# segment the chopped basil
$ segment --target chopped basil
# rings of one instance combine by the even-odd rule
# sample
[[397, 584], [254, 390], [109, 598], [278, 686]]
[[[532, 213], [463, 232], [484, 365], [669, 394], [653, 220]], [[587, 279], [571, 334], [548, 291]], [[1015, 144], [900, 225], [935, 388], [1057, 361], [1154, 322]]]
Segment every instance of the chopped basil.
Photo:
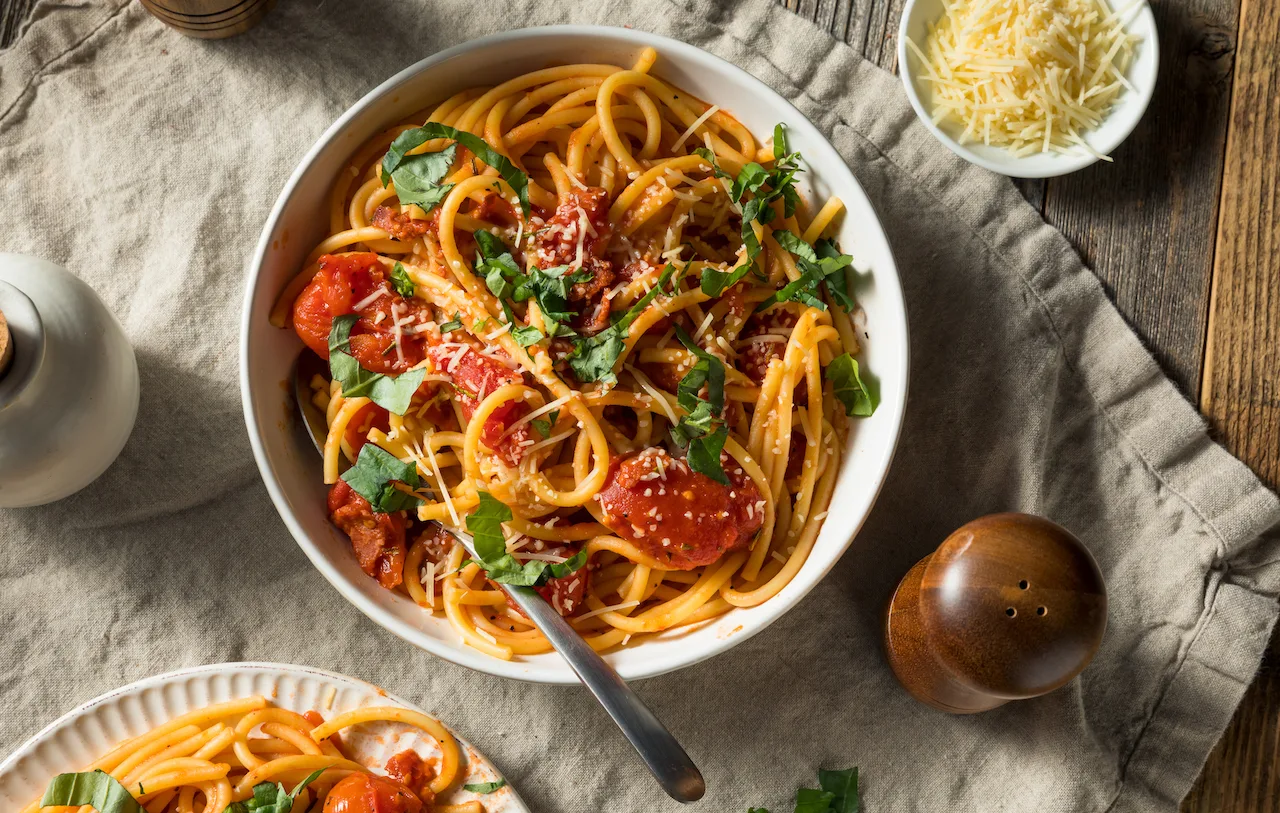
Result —
[[466, 518], [466, 525], [472, 535], [477, 562], [485, 570], [489, 579], [499, 583], [521, 586], [537, 586], [543, 584], [550, 578], [564, 577], [580, 569], [586, 563], [587, 553], [585, 547], [564, 563], [550, 563], [538, 560], [521, 562], [506, 551], [506, 542], [501, 525], [514, 517], [510, 508], [485, 491], [479, 491], [479, 506]]
[[613, 368], [625, 348], [625, 339], [629, 327], [657, 296], [675, 271], [675, 267], [668, 263], [662, 271], [656, 284], [615, 323], [600, 333], [577, 341], [568, 361], [576, 377], [583, 382], [601, 381], [607, 383], [617, 382]]
[[439, 328], [442, 334], [461, 329], [464, 326], [459, 312], [455, 312], [453, 319], [450, 320], [440, 325]]
[[227, 813], [290, 813], [297, 798], [306, 787], [323, 773], [325, 769], [321, 768], [312, 773], [296, 786], [292, 792], [286, 792], [282, 784], [274, 784], [270, 782], [263, 782], [255, 785], [253, 797], [243, 802], [234, 802], [226, 808]]
[[848, 416], [866, 417], [872, 415], [878, 404], [878, 393], [869, 388], [862, 380], [859, 373], [859, 364], [848, 352], [833, 359], [826, 369], [826, 377], [832, 382], [834, 394], [843, 405]]
[[544, 439], [549, 437], [555, 425], [558, 421], [560, 411], [557, 409], [550, 412], [546, 420], [535, 419], [531, 421], [533, 427]]
[[463, 789], [478, 794], [487, 794], [492, 793], [507, 785], [505, 779], [500, 779], [496, 781], [481, 783], [464, 784]]
[[329, 341], [330, 371], [333, 378], [341, 383], [343, 397], [367, 397], [389, 411], [399, 415], [405, 414], [414, 394], [424, 379], [426, 371], [423, 367], [397, 376], [391, 376], [366, 370], [348, 353], [351, 328], [359, 318], [357, 314], [347, 314], [333, 318]]
[[401, 296], [407, 298], [414, 297], [416, 289], [414, 283], [401, 262], [396, 262], [391, 275], [392, 284], [397, 293]]
[[[441, 151], [405, 156], [402, 151], [398, 160], [392, 162], [392, 169], [388, 170], [388, 160], [384, 158], [382, 180], [385, 187], [388, 177], [395, 184], [396, 194], [402, 204], [417, 204], [427, 213], [440, 204], [452, 188], [454, 184], [440, 184], [456, 157], [456, 145], [450, 145]], [[387, 158], [392, 157], [389, 151]]]
[[825, 288], [834, 302], [846, 311], [852, 310], [855, 304], [848, 294], [846, 270], [852, 263], [852, 257], [839, 252], [832, 241], [823, 239], [811, 246], [789, 231], [774, 232], [774, 237], [782, 247], [796, 256], [801, 275], [759, 304], [756, 310], [761, 311], [785, 301], [797, 301], [809, 306], [825, 310], [827, 306], [820, 296], [820, 288]]
[[361, 449], [355, 465], [342, 474], [341, 478], [369, 503], [373, 511], [380, 513], [389, 513], [414, 507], [422, 500], [394, 487], [394, 482], [400, 482], [411, 488], [418, 488], [419, 478], [415, 463], [402, 461], [373, 443], [365, 443]]
[[474, 234], [477, 245], [477, 255], [474, 266], [476, 274], [483, 277], [490, 292], [501, 301], [514, 292], [516, 282], [524, 278], [514, 259], [501, 239], [491, 232], [479, 229]]
[[382, 162], [383, 182], [386, 186], [386, 177], [391, 176], [393, 180], [396, 169], [415, 155], [406, 159], [405, 154], [420, 145], [435, 138], [445, 138], [453, 140], [469, 150], [484, 163], [498, 171], [500, 175], [516, 193], [523, 213], [527, 217], [531, 211], [528, 196], [528, 177], [507, 158], [493, 148], [479, 136], [436, 122], [428, 122], [422, 127], [408, 130], [400, 134], [392, 143]]
[[100, 770], [79, 773], [66, 773], [55, 776], [49, 783], [41, 800], [40, 807], [59, 806], [68, 807], [90, 806], [100, 813], [143, 813], [143, 808], [124, 786], [115, 778]]
[[[687, 447], [687, 458], [691, 469], [727, 486], [729, 481], [722, 468], [720, 457], [728, 432], [723, 420], [725, 369], [721, 360], [702, 349], [679, 325], [674, 325], [675, 333], [681, 342], [698, 360], [679, 383], [677, 391], [678, 403], [687, 414], [671, 430], [672, 439], [682, 448]], [[699, 394], [705, 385], [708, 397], [704, 400]]]
[[[795, 213], [799, 198], [794, 185], [795, 176], [799, 171], [799, 153], [788, 153], [784, 127], [779, 122], [774, 131], [774, 165], [768, 171], [756, 162], [747, 163], [733, 182], [729, 193], [732, 201], [742, 206], [741, 236], [746, 253], [742, 263], [727, 273], [708, 267], [704, 269], [700, 281], [703, 292], [712, 297], [718, 297], [726, 290], [741, 281], [754, 265], [761, 249], [753, 227], [754, 223], [767, 224], [773, 217], [772, 203], [780, 198], [783, 202], [784, 216], [789, 217]], [[712, 164], [714, 174], [718, 177], [728, 177], [719, 167], [709, 150], [702, 149], [698, 154]]]

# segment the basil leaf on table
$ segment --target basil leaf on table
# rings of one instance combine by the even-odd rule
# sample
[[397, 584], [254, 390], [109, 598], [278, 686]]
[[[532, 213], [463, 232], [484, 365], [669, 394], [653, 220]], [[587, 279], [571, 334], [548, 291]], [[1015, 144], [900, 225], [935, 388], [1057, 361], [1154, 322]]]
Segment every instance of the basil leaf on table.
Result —
[[833, 393], [843, 405], [848, 416], [866, 417], [872, 415], [878, 404], [878, 395], [862, 381], [858, 363], [848, 352], [833, 359], [826, 369], [826, 377], [833, 383]]
[[48, 785], [40, 803], [41, 807], [59, 806], [74, 807], [89, 805], [100, 813], [143, 813], [143, 808], [124, 786], [115, 778], [100, 770], [80, 773], [66, 773], [55, 776]]
[[393, 482], [400, 482], [412, 489], [419, 486], [419, 478], [415, 463], [402, 461], [373, 443], [364, 443], [355, 464], [341, 475], [342, 479], [370, 504], [372, 510], [378, 513], [390, 513], [415, 507], [420, 499], [394, 487]]
[[830, 793], [834, 796], [829, 809], [835, 813], [859, 813], [860, 801], [858, 786], [858, 768], [854, 767], [843, 771], [829, 770], [819, 770], [819, 784], [823, 790]]

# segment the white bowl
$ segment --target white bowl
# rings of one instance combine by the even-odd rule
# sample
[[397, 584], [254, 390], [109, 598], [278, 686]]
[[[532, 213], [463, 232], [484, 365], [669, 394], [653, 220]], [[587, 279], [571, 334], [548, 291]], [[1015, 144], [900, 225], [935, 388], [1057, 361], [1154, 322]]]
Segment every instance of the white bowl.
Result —
[[[124, 739], [140, 735], [171, 718], [216, 703], [257, 695], [269, 698], [276, 706], [296, 712], [318, 711], [327, 718], [360, 707], [393, 705], [423, 711], [369, 683], [312, 667], [267, 663], [226, 663], [184, 669], [140, 680], [85, 703], [51, 723], [0, 762], [0, 804], [5, 809], [18, 811], [42, 794], [50, 779], [59, 773], [81, 770]], [[433, 739], [421, 733], [403, 733], [398, 725], [380, 723], [363, 725], [358, 732], [343, 738], [354, 760], [371, 767], [381, 767], [394, 754], [411, 747], [427, 758], [440, 750]], [[502, 775], [471, 745], [458, 736], [449, 721], [442, 721], [457, 738], [463, 760], [457, 785], [497, 781]], [[510, 784], [493, 793], [478, 797], [464, 790], [454, 791], [454, 802], [482, 798], [488, 813], [528, 813], [528, 809]]]
[[[933, 121], [926, 102], [930, 90], [918, 78], [921, 72], [919, 59], [907, 44], [908, 37], [924, 52], [929, 25], [942, 18], [945, 0], [908, 0], [900, 21], [897, 48], [898, 71], [910, 102], [920, 120], [938, 140], [967, 161], [997, 173], [1018, 178], [1044, 178], [1065, 175], [1095, 163], [1099, 158], [1081, 149], [1068, 153], [1040, 153], [1017, 158], [1004, 148], [971, 142], [963, 145]], [[1081, 135], [1094, 151], [1109, 156], [1133, 131], [1141, 119], [1153, 95], [1158, 72], [1159, 48], [1154, 15], [1145, 1], [1140, 7], [1123, 13], [1127, 31], [1142, 38], [1136, 47], [1136, 57], [1125, 76], [1135, 88], [1121, 94], [1112, 109], [1098, 127]], [[1112, 0], [1113, 8], [1124, 10], [1128, 4], [1127, 0]]]
[[[359, 569], [346, 537], [327, 520], [319, 456], [297, 427], [287, 383], [292, 363], [303, 346], [292, 331], [271, 327], [267, 316], [280, 290], [327, 231], [327, 202], [331, 183], [349, 155], [375, 132], [462, 88], [498, 82], [566, 59], [629, 65], [646, 45], [659, 49], [655, 74], [732, 112], [758, 135], [768, 136], [776, 122], [786, 122], [792, 147], [801, 151], [810, 171], [803, 174], [802, 193], [838, 194], [849, 209], [838, 236], [862, 273], [859, 298], [866, 315], [865, 368], [880, 379], [882, 403], [872, 418], [859, 421], [853, 431], [829, 515], [808, 561], [784, 591], [759, 607], [737, 610], [697, 627], [637, 640], [606, 657], [625, 679], [643, 678], [681, 668], [723, 651], [758, 632], [797, 603], [836, 563], [865, 519], [887, 473], [903, 417], [908, 375], [907, 325], [900, 285], [888, 243], [868, 199], [836, 151], [796, 109], [751, 75], [693, 46], [640, 31], [594, 26], [563, 26], [510, 31], [461, 44], [413, 65], [380, 85], [339, 118], [309, 151], [285, 187], [264, 228], [248, 279], [241, 334], [241, 390], [250, 439], [266, 486], [288, 528], [318, 569], [345, 597], [375, 621], [410, 642], [443, 658], [487, 673], [535, 682], [570, 684], [578, 679], [558, 655], [552, 653], [505, 662], [464, 646], [445, 619], [428, 614], [409, 599], [384, 589]], [[848, 607], [823, 607], [822, 612], [849, 612]]]

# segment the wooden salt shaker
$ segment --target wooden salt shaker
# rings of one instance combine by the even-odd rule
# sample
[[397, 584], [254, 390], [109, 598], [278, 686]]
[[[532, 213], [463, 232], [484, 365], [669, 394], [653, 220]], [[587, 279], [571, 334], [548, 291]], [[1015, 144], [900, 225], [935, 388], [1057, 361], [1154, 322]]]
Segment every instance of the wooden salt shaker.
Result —
[[1095, 655], [1105, 631], [1107, 602], [1102, 574], [1090, 553], [1074, 535], [1051, 521], [1027, 514], [1003, 513], [982, 517], [957, 529], [935, 551], [912, 567], [897, 586], [885, 616], [885, 643], [888, 660], [899, 681], [918, 700], [945, 712], [970, 713], [988, 710], [1013, 700], [1035, 697], [1057, 689], [1079, 674]]
[[198, 38], [213, 39], [227, 38], [247, 31], [259, 22], [274, 5], [276, 0], [141, 0], [142, 5], [153, 15], [166, 24], [185, 35]]

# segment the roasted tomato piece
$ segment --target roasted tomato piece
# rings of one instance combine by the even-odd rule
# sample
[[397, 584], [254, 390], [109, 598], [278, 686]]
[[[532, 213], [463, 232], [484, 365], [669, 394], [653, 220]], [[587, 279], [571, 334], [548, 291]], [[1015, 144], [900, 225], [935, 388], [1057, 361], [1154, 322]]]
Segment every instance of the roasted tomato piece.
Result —
[[348, 424], [345, 435], [346, 441], [352, 448], [356, 455], [368, 440], [367, 435], [370, 430], [376, 428], [385, 432], [389, 430], [389, 411], [371, 402], [357, 411]]
[[439, 207], [434, 208], [426, 220], [414, 219], [408, 214], [399, 211], [394, 207], [383, 205], [376, 207], [371, 223], [387, 232], [397, 239], [405, 241], [411, 241], [424, 235], [434, 229], [438, 220]]
[[686, 570], [716, 562], [728, 551], [743, 548], [764, 523], [763, 501], [756, 486], [729, 455], [722, 455], [721, 461], [731, 485], [725, 486], [692, 470], [685, 460], [673, 458], [661, 447], [653, 447], [613, 460], [603, 488], [596, 497], [602, 507], [602, 522], [619, 536], [636, 544], [642, 551], [675, 569]]
[[353, 773], [336, 783], [325, 798], [324, 813], [422, 813], [427, 809], [414, 792], [395, 779], [364, 773]]
[[319, 261], [320, 269], [295, 300], [293, 312], [294, 329], [306, 345], [323, 358], [328, 358], [328, 339], [334, 317], [355, 312], [359, 317], [350, 333], [350, 352], [365, 369], [381, 373], [398, 374], [411, 368], [423, 359], [428, 340], [423, 326], [434, 318], [429, 305], [418, 297], [401, 297], [388, 280], [388, 273], [374, 253], [350, 253], [338, 255], [323, 255]]
[[587, 335], [594, 335], [609, 325], [610, 304], [604, 295], [617, 277], [612, 264], [605, 256], [612, 234], [608, 219], [609, 197], [607, 190], [597, 187], [573, 188], [533, 239], [532, 246], [537, 265], [542, 268], [567, 265], [574, 269], [589, 272], [590, 278], [574, 284], [568, 296], [579, 316], [573, 321], [575, 329]]
[[390, 758], [386, 764], [385, 768], [389, 776], [410, 790], [429, 806], [434, 799], [434, 794], [428, 786], [436, 773], [413, 749], [407, 749]]
[[382, 586], [390, 590], [402, 583], [405, 552], [405, 519], [401, 511], [394, 514], [375, 513], [368, 502], [344, 481], [340, 480], [331, 487], [328, 497], [328, 505], [331, 521], [348, 535], [358, 562], [366, 574], [377, 579]]
[[[485, 398], [504, 385], [522, 382], [521, 375], [501, 362], [477, 351], [469, 346], [458, 344], [443, 344], [431, 348], [428, 352], [439, 371], [450, 376], [460, 391], [459, 404], [465, 418], [470, 419]], [[509, 426], [528, 413], [529, 407], [522, 401], [511, 401], [500, 406], [488, 417], [482, 431], [481, 439], [485, 446], [495, 453], [509, 466], [518, 465], [530, 436], [530, 424], [523, 424], [504, 438]]]

